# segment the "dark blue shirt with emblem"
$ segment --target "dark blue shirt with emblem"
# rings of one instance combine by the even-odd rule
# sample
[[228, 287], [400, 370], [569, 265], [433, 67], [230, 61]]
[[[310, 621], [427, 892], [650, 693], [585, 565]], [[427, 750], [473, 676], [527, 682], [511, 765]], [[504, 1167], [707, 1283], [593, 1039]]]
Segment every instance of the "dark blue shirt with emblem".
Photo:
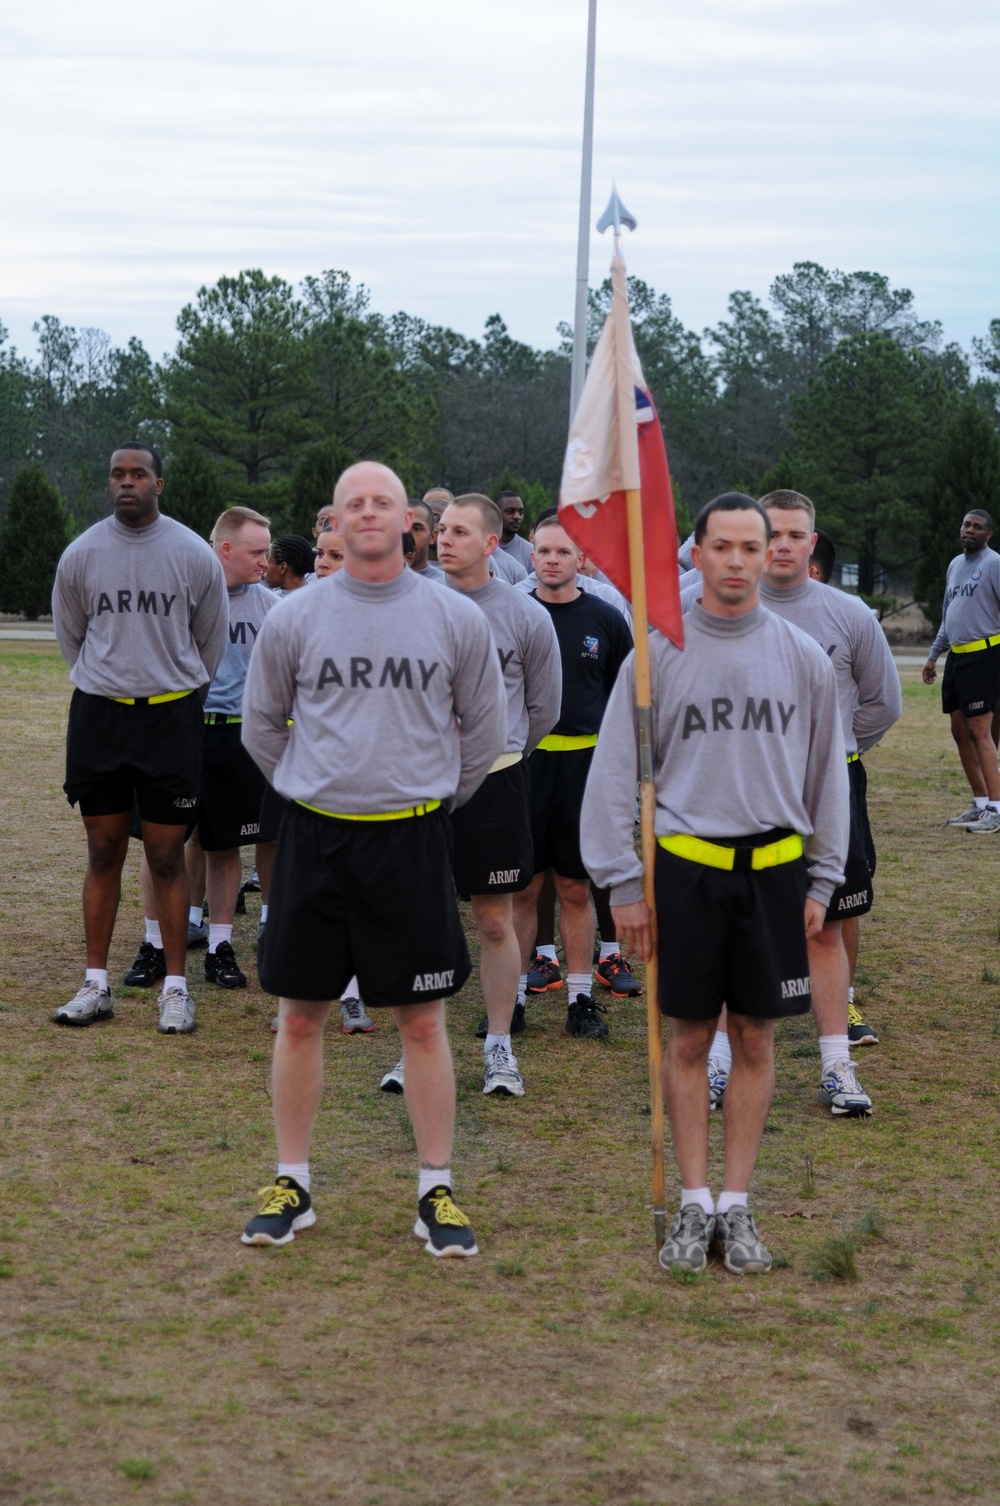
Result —
[[562, 696], [560, 718], [551, 732], [565, 736], [597, 735], [620, 668], [632, 649], [632, 636], [627, 621], [617, 609], [594, 595], [583, 592], [572, 602], [556, 604], [545, 602], [534, 590], [531, 595], [550, 614], [559, 644], [562, 663]]

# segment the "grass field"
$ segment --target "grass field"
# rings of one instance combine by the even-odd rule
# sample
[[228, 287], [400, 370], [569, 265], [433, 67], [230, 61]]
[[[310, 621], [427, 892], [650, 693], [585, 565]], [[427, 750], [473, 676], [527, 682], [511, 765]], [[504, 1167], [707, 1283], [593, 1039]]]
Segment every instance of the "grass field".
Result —
[[[369, 1037], [328, 1036], [326, 1089], [313, 1150], [318, 1225], [284, 1250], [245, 1249], [237, 1235], [273, 1170], [268, 1079], [272, 1002], [255, 987], [231, 994], [207, 989], [192, 958], [200, 1029], [192, 1038], [159, 1037], [152, 996], [117, 988], [117, 1020], [82, 1031], [57, 1030], [48, 1014], [75, 991], [82, 973], [82, 826], [60, 793], [68, 682], [54, 646], [2, 644], [2, 1124], [0, 1506], [38, 1502], [385, 1503], [785, 1503], [806, 1506], [1000, 1498], [998, 1259], [999, 840], [969, 838], [942, 825], [966, 800], [937, 695], [906, 673], [904, 722], [869, 759], [871, 810], [880, 854], [876, 913], [863, 925], [860, 1000], [883, 1042], [860, 1056], [860, 1075], [876, 1106], [870, 1122], [833, 1122], [816, 1101], [818, 1058], [807, 1020], [780, 1028], [777, 1092], [751, 1196], [777, 1267], [768, 1278], [732, 1278], [715, 1263], [701, 1279], [670, 1280], [656, 1266], [650, 1205], [643, 1007], [612, 1002], [610, 1042], [572, 1042], [563, 1032], [564, 993], [534, 1007], [519, 1055], [529, 1088], [522, 1102], [483, 1099], [476, 976], [450, 1010], [459, 1084], [456, 1193], [474, 1220], [481, 1257], [442, 1268], [414, 1241], [415, 1149], [403, 1106], [376, 1086], [399, 1052], [385, 1019]], [[111, 965], [120, 978], [142, 936], [136, 853], [130, 859]], [[235, 938], [238, 956], [250, 961], [258, 916], [255, 899]], [[713, 1124], [713, 1176], [718, 1183], [722, 1126]]]

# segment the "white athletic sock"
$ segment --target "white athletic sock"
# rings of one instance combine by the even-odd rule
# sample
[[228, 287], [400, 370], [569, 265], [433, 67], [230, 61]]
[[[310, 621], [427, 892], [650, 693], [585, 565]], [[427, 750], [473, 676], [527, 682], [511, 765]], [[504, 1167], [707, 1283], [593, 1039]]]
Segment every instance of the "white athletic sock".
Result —
[[167, 975], [163, 981], [163, 990], [164, 992], [172, 988], [176, 988], [186, 992], [186, 977], [183, 975]]
[[519, 975], [517, 990], [517, 997], [516, 1002], [521, 1005], [526, 1004], [526, 994], [527, 974]]
[[263, 924], [267, 922], [269, 905], [267, 904], [262, 904], [261, 908], [260, 923]]
[[587, 973], [567, 974], [567, 988], [570, 1001], [575, 1002], [576, 996], [582, 994], [588, 996], [592, 995], [592, 972], [588, 971]]
[[305, 1191], [310, 1192], [311, 1179], [308, 1161], [304, 1163], [278, 1163], [276, 1176], [287, 1176], [293, 1178]]
[[1000, 802], [996, 801], [988, 800], [987, 803], [987, 807], [995, 811], [1000, 811]]
[[160, 925], [158, 920], [145, 917], [145, 940], [157, 949], [162, 949], [162, 941]]
[[620, 945], [617, 941], [605, 942], [602, 941], [600, 945], [600, 961], [606, 960], [609, 956], [616, 955], [620, 952]]
[[209, 932], [208, 953], [214, 953], [217, 949], [218, 945], [223, 942], [231, 942], [233, 927], [232, 923], [227, 925], [210, 923]]
[[451, 1189], [452, 1179], [450, 1166], [441, 1168], [419, 1168], [418, 1175], [418, 1201], [434, 1188], [443, 1185]]
[[201, 925], [203, 918], [202, 908], [201, 905], [194, 905], [189, 908], [189, 925]]
[[510, 1050], [510, 1038], [509, 1034], [494, 1034], [488, 1033], [484, 1042], [484, 1055], [498, 1045]]
[[727, 1032], [717, 1030], [714, 1036], [709, 1055], [717, 1060], [725, 1069], [730, 1070], [732, 1065], [732, 1056], [730, 1044]]
[[988, 804], [988, 797], [974, 797], [974, 804], [979, 809], [985, 809]]
[[855, 999], [855, 990], [853, 985], [848, 988], [848, 1000], [849, 1004], [853, 1004]]
[[102, 991], [107, 991], [109, 986], [108, 981], [108, 969], [87, 968], [85, 974], [85, 982], [96, 981], [98, 982]]
[[536, 954], [546, 958], [557, 964], [558, 962], [556, 948], [554, 944], [539, 945], [536, 949]]
[[684, 1188], [681, 1193], [680, 1208], [692, 1204], [699, 1206], [706, 1215], [711, 1215], [714, 1211], [713, 1199], [709, 1187], [701, 1187], [692, 1189]]
[[360, 989], [357, 977], [352, 976], [342, 994], [340, 998], [355, 998], [360, 999]]
[[818, 1045], [820, 1050], [822, 1067], [824, 1074], [833, 1067], [836, 1062], [849, 1059], [849, 1039], [848, 1034], [840, 1035], [822, 1036], [818, 1038]]
[[746, 1208], [748, 1204], [748, 1196], [746, 1192], [735, 1192], [723, 1191], [719, 1197], [715, 1209], [716, 1214], [726, 1214], [731, 1208], [738, 1207]]

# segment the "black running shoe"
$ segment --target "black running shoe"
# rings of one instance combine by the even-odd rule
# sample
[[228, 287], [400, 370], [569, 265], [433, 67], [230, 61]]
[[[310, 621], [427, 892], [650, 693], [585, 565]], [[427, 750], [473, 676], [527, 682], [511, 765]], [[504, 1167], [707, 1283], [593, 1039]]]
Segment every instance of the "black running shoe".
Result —
[[295, 1233], [313, 1225], [316, 1220], [309, 1193], [290, 1176], [278, 1176], [273, 1185], [260, 1190], [259, 1195], [263, 1200], [259, 1213], [249, 1221], [241, 1237], [243, 1243], [250, 1245], [283, 1245], [293, 1241]]
[[634, 975], [630, 965], [620, 952], [615, 952], [599, 962], [596, 969], [596, 978], [599, 984], [610, 990], [613, 996], [619, 998], [638, 997], [643, 994], [643, 986]]
[[238, 893], [235, 909], [235, 914], [240, 915], [246, 915], [247, 911], [246, 908], [245, 895], [242, 887]]
[[574, 1002], [569, 1005], [565, 1030], [577, 1039], [590, 1038], [603, 1038], [609, 1035], [608, 1025], [600, 1018], [600, 1014], [606, 1012], [604, 1006], [596, 1002], [588, 995], [578, 994]]
[[224, 941], [218, 944], [215, 952], [207, 952], [205, 959], [205, 976], [208, 983], [224, 988], [242, 988], [247, 986], [247, 978], [238, 965], [232, 945]]
[[144, 941], [140, 946], [136, 957], [131, 967], [124, 976], [123, 982], [128, 986], [141, 987], [150, 987], [166, 976], [165, 954], [163, 949], [154, 947], [152, 943]]
[[433, 1188], [418, 1201], [418, 1219], [414, 1227], [414, 1236], [425, 1241], [424, 1249], [436, 1257], [467, 1257], [476, 1255], [478, 1250], [468, 1217], [454, 1204], [450, 1187], [442, 1184]]
[[[520, 1003], [515, 1003], [509, 1032], [511, 1035], [523, 1033], [525, 1029], [525, 1006]], [[484, 1015], [477, 1026], [476, 1033], [476, 1038], [485, 1039], [489, 1032], [488, 1016]]]

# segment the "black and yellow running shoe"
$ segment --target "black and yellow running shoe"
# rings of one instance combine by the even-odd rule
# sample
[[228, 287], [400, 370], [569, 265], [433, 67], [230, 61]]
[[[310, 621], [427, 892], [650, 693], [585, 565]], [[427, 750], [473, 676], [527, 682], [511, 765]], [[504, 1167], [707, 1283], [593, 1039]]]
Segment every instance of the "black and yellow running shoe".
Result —
[[316, 1220], [309, 1193], [291, 1176], [278, 1176], [273, 1185], [260, 1190], [258, 1195], [262, 1198], [262, 1205], [257, 1215], [249, 1221], [241, 1237], [243, 1243], [250, 1245], [283, 1245], [292, 1241], [296, 1233], [313, 1225]]
[[420, 1199], [418, 1205], [418, 1219], [414, 1227], [414, 1236], [425, 1241], [424, 1249], [436, 1257], [468, 1257], [477, 1255], [478, 1250], [469, 1219], [458, 1207], [453, 1200], [450, 1187], [442, 1184], [433, 1188]]

